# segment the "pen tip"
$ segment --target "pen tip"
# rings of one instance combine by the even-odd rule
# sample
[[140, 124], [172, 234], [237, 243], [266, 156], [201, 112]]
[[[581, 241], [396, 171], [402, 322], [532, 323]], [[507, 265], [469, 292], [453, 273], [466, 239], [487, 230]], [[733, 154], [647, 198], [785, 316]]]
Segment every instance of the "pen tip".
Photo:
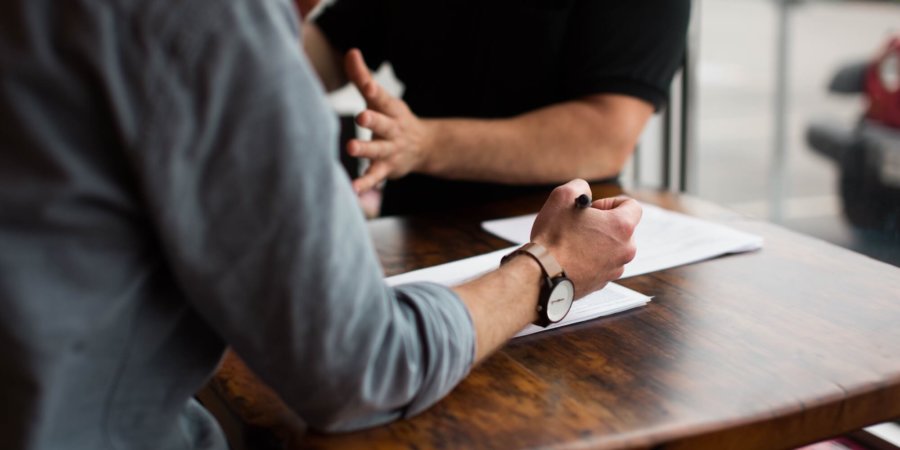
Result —
[[576, 198], [576, 206], [580, 208], [586, 208], [590, 205], [591, 201], [591, 198], [586, 194], [582, 194]]

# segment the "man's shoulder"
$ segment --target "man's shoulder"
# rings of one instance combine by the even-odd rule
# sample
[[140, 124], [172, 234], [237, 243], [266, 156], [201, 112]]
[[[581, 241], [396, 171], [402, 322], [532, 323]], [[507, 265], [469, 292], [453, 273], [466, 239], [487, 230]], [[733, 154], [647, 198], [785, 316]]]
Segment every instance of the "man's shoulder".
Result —
[[290, 28], [296, 34], [296, 15], [293, 3], [289, 0], [196, 0], [176, 2], [169, 0], [82, 0], [91, 8], [106, 8], [116, 15], [117, 20], [123, 21], [132, 35], [150, 42], [160, 42], [168, 44], [198, 41], [204, 37], [234, 35], [254, 29], [262, 24], [270, 25], [274, 23]]

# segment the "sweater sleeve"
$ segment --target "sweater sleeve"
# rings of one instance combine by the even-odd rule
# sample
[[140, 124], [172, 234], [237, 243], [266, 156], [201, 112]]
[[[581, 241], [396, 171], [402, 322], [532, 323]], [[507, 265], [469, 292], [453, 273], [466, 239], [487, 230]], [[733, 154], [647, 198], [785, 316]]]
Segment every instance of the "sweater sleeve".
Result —
[[474, 359], [475, 333], [466, 307], [452, 291], [439, 285], [417, 284], [388, 288], [348, 180], [337, 160], [337, 124], [326, 103], [322, 89], [300, 49], [295, 15], [288, 2], [227, 0], [207, 3], [193, 13], [173, 14], [149, 28], [139, 40], [148, 52], [140, 74], [149, 110], [129, 155], [167, 262], [187, 301], [311, 427], [324, 430], [349, 430], [377, 424], [418, 413], [442, 398], [469, 372]]

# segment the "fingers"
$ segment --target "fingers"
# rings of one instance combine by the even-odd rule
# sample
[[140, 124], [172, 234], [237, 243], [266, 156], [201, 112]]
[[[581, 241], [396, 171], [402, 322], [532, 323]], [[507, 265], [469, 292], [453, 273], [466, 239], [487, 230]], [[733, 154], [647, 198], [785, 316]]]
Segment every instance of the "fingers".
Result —
[[589, 196], [593, 196], [589, 184], [585, 180], [581, 179], [574, 179], [559, 187], [574, 194], [573, 197], [574, 198], [582, 194], [586, 194]]
[[614, 209], [624, 202], [630, 199], [629, 197], [619, 195], [621, 196], [609, 197], [597, 200], [593, 202], [592, 207], [596, 209], [605, 210], [609, 210]]
[[386, 164], [374, 163], [367, 169], [366, 173], [353, 181], [353, 188], [356, 193], [364, 192], [373, 188], [378, 185], [381, 181], [385, 180], [389, 174], [390, 169]]
[[362, 127], [370, 129], [376, 136], [388, 138], [395, 138], [398, 134], [398, 127], [395, 120], [385, 115], [375, 111], [367, 110], [361, 113], [357, 116], [356, 121]]
[[360, 50], [354, 48], [348, 51], [345, 56], [345, 71], [349, 80], [361, 91], [373, 81], [372, 78], [371, 73], [366, 65], [362, 54]]
[[351, 81], [366, 101], [369, 108], [383, 112], [392, 115], [397, 115], [403, 113], [402, 103], [392, 96], [373, 79], [371, 72], [365, 62], [362, 53], [357, 49], [351, 49], [345, 56], [345, 71], [349, 80]]
[[347, 143], [347, 153], [351, 156], [361, 158], [367, 158], [375, 160], [385, 158], [389, 156], [393, 153], [393, 145], [390, 141], [381, 140], [365, 141], [354, 139]]
[[[639, 222], [642, 215], [642, 209], [639, 203], [635, 200], [625, 196], [617, 196], [597, 200], [591, 203], [594, 209], [611, 211], [622, 218], [626, 223], [635, 225]], [[555, 203], [560, 203], [566, 206], [573, 203], [576, 198], [583, 194], [591, 196], [592, 194], [589, 184], [583, 179], [574, 179], [558, 187], [551, 193], [551, 197]]]
[[642, 216], [642, 208], [636, 200], [625, 197], [616, 197], [615, 205], [609, 210], [620, 217], [624, 222], [630, 226], [632, 233], [635, 226], [636, 227]]
[[404, 103], [394, 97], [370, 77], [368, 84], [363, 87], [357, 86], [361, 94], [366, 101], [368, 108], [383, 112], [392, 116], [397, 116], [405, 112], [403, 108]]
[[554, 189], [548, 200], [554, 204], [563, 207], [569, 207], [573, 205], [577, 197], [583, 194], [590, 196], [592, 195], [589, 184], [584, 179], [574, 179]]
[[[623, 265], [633, 260], [636, 255], [637, 250], [633, 236], [642, 215], [642, 208], [636, 200], [625, 197], [616, 197], [603, 200], [609, 200], [609, 209], [604, 210], [605, 214], [609, 214], [609, 222], [613, 236], [617, 236], [624, 244], [621, 250], [618, 254], [617, 262]], [[621, 277], [620, 273], [616, 278]]]
[[368, 102], [372, 98], [382, 100], [386, 94], [374, 80], [360, 50], [354, 48], [348, 51], [345, 56], [345, 71], [348, 78]]
[[595, 209], [613, 212], [615, 214], [627, 224], [634, 226], [640, 221], [642, 214], [642, 208], [639, 203], [635, 200], [625, 196], [617, 196], [595, 200], [591, 206]]

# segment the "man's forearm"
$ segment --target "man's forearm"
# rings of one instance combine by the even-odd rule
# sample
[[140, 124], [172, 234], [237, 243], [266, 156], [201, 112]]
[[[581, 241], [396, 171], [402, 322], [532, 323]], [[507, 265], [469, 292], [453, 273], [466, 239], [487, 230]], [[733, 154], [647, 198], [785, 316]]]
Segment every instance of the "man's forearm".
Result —
[[454, 288], [468, 309], [474, 325], [476, 337], [476, 364], [492, 353], [528, 324], [537, 319], [536, 309], [541, 280], [541, 269], [533, 259], [528, 257], [515, 257], [508, 264], [478, 279]]
[[342, 87], [348, 82], [342, 64], [343, 55], [331, 46], [321, 29], [312, 22], [308, 21], [303, 26], [301, 44], [308, 58], [327, 91], [333, 91]]
[[445, 178], [518, 184], [556, 183], [573, 178], [598, 179], [614, 176], [620, 171], [630, 155], [647, 120], [652, 113], [652, 107], [643, 101], [620, 95], [602, 95], [553, 105], [508, 119], [481, 120], [473, 119], [423, 119], [430, 135], [425, 152], [428, 156], [418, 171]]

